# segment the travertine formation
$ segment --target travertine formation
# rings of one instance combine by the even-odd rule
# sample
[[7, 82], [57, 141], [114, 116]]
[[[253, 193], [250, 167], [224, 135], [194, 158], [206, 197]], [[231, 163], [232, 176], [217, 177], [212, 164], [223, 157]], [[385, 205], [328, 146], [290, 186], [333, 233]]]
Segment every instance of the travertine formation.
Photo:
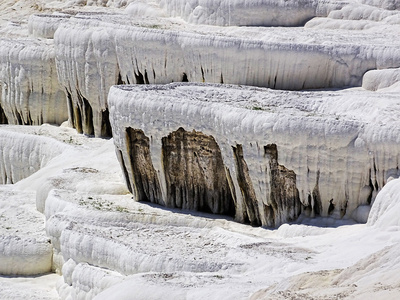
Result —
[[164, 204], [164, 203], [157, 174], [152, 164], [150, 152], [149, 138], [144, 135], [143, 131], [139, 129], [126, 128], [127, 152], [128, 155], [125, 154], [126, 160], [130, 164], [123, 164], [124, 170], [129, 170], [131, 175], [126, 176], [126, 181], [127, 179], [129, 189], [135, 191], [136, 199], [140, 201], [147, 201], [159, 204]]
[[[38, 125], [44, 123], [60, 124], [68, 119], [70, 127], [0, 125], [0, 183], [7, 184], [0, 187], [0, 273], [10, 275], [33, 275], [52, 271], [63, 275], [56, 289], [62, 299], [142, 299], [245, 299], [258, 290], [252, 298], [324, 298], [356, 297], [368, 289], [360, 298], [399, 298], [398, 258], [400, 237], [398, 196], [400, 171], [400, 39], [400, 2], [396, 0], [3, 0], [0, 4], [0, 124]], [[0, 278], [0, 298], [35, 298], [35, 294], [7, 292], [2, 282], [18, 278]], [[237, 222], [277, 229], [254, 228]], [[364, 223], [368, 225], [344, 226], [357, 221]]]
[[[234, 28], [228, 27], [224, 28], [186, 25], [185, 27], [165, 20], [159, 26], [147, 21], [137, 24], [118, 15], [79, 14], [60, 24], [54, 35], [57, 69], [60, 82], [67, 92], [70, 121], [78, 131], [89, 135], [102, 136], [110, 135], [107, 96], [110, 86], [118, 84], [163, 84], [182, 81], [239, 84], [293, 90], [355, 86], [361, 86], [363, 75], [370, 70], [400, 67], [400, 49], [393, 35], [393, 44], [382, 46], [382, 37], [374, 33], [365, 38], [365, 32], [352, 31], [345, 38], [337, 31], [321, 31], [317, 29], [292, 28], [289, 32], [287, 28]], [[352, 39], [360, 40], [358, 44], [351, 43]], [[390, 30], [384, 34], [390, 35]]]
[[[333, 216], [338, 218], [349, 217], [356, 212], [358, 207], [370, 204], [391, 176], [399, 177], [399, 123], [393, 119], [392, 102], [387, 99], [397, 102], [395, 94], [387, 93], [381, 99], [371, 92], [324, 92], [320, 91], [301, 93], [304, 101], [298, 101], [300, 93], [224, 85], [172, 84], [173, 85], [128, 86], [112, 87], [109, 96], [110, 113], [114, 140], [127, 181], [134, 185], [135, 177], [133, 170], [148, 165], [142, 173], [151, 172], [150, 181], [154, 187], [146, 187], [146, 190], [161, 190], [165, 204], [171, 207], [196, 208], [190, 175], [200, 184], [205, 176], [213, 181], [217, 178], [225, 177], [235, 203], [236, 220], [256, 225], [275, 226], [294, 220], [303, 212], [310, 216]], [[144, 135], [146, 164], [141, 163], [143, 159], [132, 159], [127, 153], [130, 143], [125, 133], [128, 127]], [[214, 157], [215, 165], [208, 164], [208, 168], [215, 176], [206, 175], [198, 176], [202, 169], [189, 162], [197, 162], [199, 153], [206, 153], [208, 148], [221, 149], [221, 160], [216, 149], [210, 152]], [[216, 145], [204, 147], [202, 138], [193, 136], [190, 143], [185, 135], [193, 130], [203, 136], [211, 136]], [[227, 184], [219, 182], [218, 187], [226, 193]], [[380, 118], [393, 120], [386, 125], [380, 123]], [[171, 195], [179, 201], [178, 205], [170, 199]], [[227, 206], [220, 201], [221, 208]], [[182, 205], [186, 201], [191, 204]]]
[[10, 39], [0, 38], [0, 85], [1, 89], [0, 102], [0, 124], [29, 125], [39, 125], [45, 123], [60, 124], [68, 119], [65, 95], [58, 81], [55, 61], [54, 44], [48, 42], [29, 39], [12, 40]]
[[[296, 220], [302, 211], [302, 205], [300, 201], [299, 192], [296, 185], [296, 175], [293, 170], [289, 170], [282, 165], [278, 164], [278, 150], [276, 144], [270, 144], [265, 146], [264, 147], [264, 154], [268, 161], [267, 169], [266, 171], [270, 179], [267, 194], [269, 191], [269, 200], [264, 208], [266, 212], [266, 218], [271, 226], [276, 226], [286, 222]], [[313, 208], [310, 204], [310, 208], [313, 209]]]
[[52, 139], [44, 137], [32, 137], [32, 135], [23, 134], [5, 130], [0, 130], [0, 184], [10, 184], [15, 183], [31, 175], [39, 170], [43, 167], [53, 158], [61, 154], [63, 150], [68, 149], [68, 145], [63, 144]]
[[209, 212], [219, 214], [234, 215], [235, 209], [233, 201], [234, 195], [229, 184], [220, 149], [214, 138], [197, 131], [189, 132], [181, 128], [170, 133], [167, 137], [163, 137], [161, 141], [162, 145], [162, 153], [163, 171], [165, 175], [166, 189], [166, 202], [168, 206], [185, 209]]

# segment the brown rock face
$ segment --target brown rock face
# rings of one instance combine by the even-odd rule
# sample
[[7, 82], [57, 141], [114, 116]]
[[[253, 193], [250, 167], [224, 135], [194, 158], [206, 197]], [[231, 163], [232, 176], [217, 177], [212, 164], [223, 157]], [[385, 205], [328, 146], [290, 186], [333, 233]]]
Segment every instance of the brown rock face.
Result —
[[267, 203], [270, 204], [265, 206], [265, 213], [267, 220], [267, 226], [276, 227], [286, 222], [296, 220], [301, 213], [302, 205], [300, 201], [299, 193], [296, 186], [296, 175], [293, 171], [288, 169], [283, 166], [278, 164], [278, 152], [276, 144], [270, 144], [265, 146], [264, 147], [264, 153], [269, 162], [268, 163], [266, 172], [267, 180], [269, 179], [269, 195], [267, 195]]
[[153, 166], [150, 154], [149, 139], [140, 129], [126, 128], [127, 149], [130, 160], [126, 172], [127, 175], [129, 167], [133, 175], [131, 179], [127, 178], [127, 183], [132, 182], [136, 197], [140, 201], [146, 201], [163, 205], [162, 195], [159, 182], [156, 171]]
[[257, 200], [255, 191], [249, 175], [249, 170], [246, 162], [244, 158], [242, 145], [238, 144], [236, 147], [232, 147], [235, 159], [236, 165], [237, 180], [242, 194], [245, 209], [244, 214], [244, 219], [254, 226], [259, 226], [263, 225], [263, 218], [266, 226], [277, 227], [283, 223], [297, 219], [301, 212], [302, 206], [296, 184], [296, 174], [291, 170], [289, 170], [283, 166], [278, 164], [278, 153], [276, 144], [271, 144], [264, 147], [265, 158], [267, 159], [265, 173], [267, 185], [267, 190], [266, 201], [261, 202]]
[[167, 192], [166, 205], [179, 208], [208, 212], [219, 214], [234, 215], [235, 211], [234, 201], [229, 184], [225, 168], [220, 150], [214, 138], [197, 131], [189, 132], [181, 128], [162, 138], [162, 158], [166, 182]]
[[[169, 207], [234, 216], [241, 221], [248, 222], [254, 226], [263, 226], [276, 227], [286, 222], [296, 220], [303, 208], [296, 185], [296, 174], [278, 163], [278, 152], [276, 144], [264, 145], [264, 167], [266, 183], [266, 193], [263, 199], [258, 199], [249, 173], [249, 169], [244, 157], [242, 145], [238, 144], [232, 147], [236, 166], [236, 179], [242, 195], [242, 205], [236, 204], [234, 183], [229, 170], [225, 167], [220, 149], [214, 138], [201, 132], [184, 130], [180, 128], [161, 139], [161, 152], [162, 170], [156, 170], [153, 165], [150, 153], [150, 140], [142, 130], [128, 127], [126, 131], [126, 144], [128, 156], [124, 156], [121, 149], [117, 151], [129, 189], [134, 192], [138, 201], [145, 201], [159, 204]], [[163, 179], [164, 193], [162, 192], [161, 181]]]
[[243, 150], [242, 145], [238, 144], [237, 143], [236, 147], [232, 147], [235, 159], [237, 178], [238, 184], [240, 188], [244, 203], [245, 204], [244, 219], [254, 226], [261, 226], [262, 223], [258, 206], [258, 202], [256, 196], [253, 185], [250, 178], [249, 174], [249, 170], [246, 162], [243, 155]]

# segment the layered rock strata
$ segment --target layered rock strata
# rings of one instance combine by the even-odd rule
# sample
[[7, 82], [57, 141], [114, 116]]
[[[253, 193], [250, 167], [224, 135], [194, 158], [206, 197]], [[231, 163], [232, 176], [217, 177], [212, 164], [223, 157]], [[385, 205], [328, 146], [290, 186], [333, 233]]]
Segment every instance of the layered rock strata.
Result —
[[272, 0], [251, 1], [235, 0], [220, 0], [202, 1], [196, 0], [188, 2], [184, 0], [159, 1], [142, 1], [138, 2], [132, 1], [126, 10], [130, 13], [136, 15], [140, 13], [148, 16], [161, 15], [183, 18], [187, 22], [195, 24], [205, 24], [221, 26], [301, 26], [310, 19], [314, 17], [326, 16], [332, 10], [341, 8], [351, 1], [323, 0], [280, 1]]
[[[128, 150], [131, 146], [126, 134], [127, 128], [141, 133], [142, 139], [146, 140], [146, 153], [148, 166], [144, 172], [151, 172], [153, 186], [145, 189], [160, 191], [166, 206], [177, 206], [170, 200], [171, 190], [181, 203], [185, 201], [196, 202], [190, 180], [188, 170], [193, 168], [192, 162], [200, 157], [198, 150], [204, 147], [200, 137], [208, 136], [215, 140], [215, 149], [220, 149], [222, 158], [218, 158], [218, 151], [211, 151], [216, 163], [213, 178], [206, 174], [197, 181], [202, 182], [204, 177], [214, 182], [217, 175], [228, 182], [229, 190], [220, 182], [217, 186], [225, 192], [224, 200], [229, 193], [235, 204], [236, 220], [256, 225], [275, 226], [296, 219], [301, 212], [311, 215], [332, 216], [337, 218], [350, 217], [357, 207], [370, 204], [390, 176], [399, 176], [399, 122], [393, 119], [391, 106], [398, 101], [394, 94], [380, 94], [372, 92], [349, 91], [335, 92], [289, 92], [224, 85], [174, 84], [163, 86], [116, 86], [110, 89], [109, 101], [114, 140], [121, 165], [132, 190], [141, 185], [133, 171], [144, 165], [136, 165]], [[189, 143], [183, 136], [194, 129], [199, 135]], [[177, 139], [166, 152], [166, 140]], [[172, 181], [170, 161], [182, 163], [174, 165]], [[207, 210], [194, 204], [185, 207]], [[137, 193], [139, 200], [148, 200]], [[199, 166], [192, 174], [199, 173]], [[384, 118], [391, 121], [383, 123]]]
[[13, 184], [31, 175], [39, 170], [43, 167], [53, 158], [61, 154], [64, 150], [69, 148], [69, 146], [46, 137], [36, 136], [15, 132], [8, 130], [0, 130], [0, 184]]
[[[394, 36], [390, 37], [390, 31], [385, 32], [386, 37], [382, 37], [373, 32], [365, 32], [349, 31], [345, 37], [334, 31], [298, 28], [294, 29], [278, 28], [215, 27], [183, 25], [166, 20], [155, 19], [153, 24], [149, 20], [136, 23], [125, 19], [120, 15], [79, 14], [60, 24], [54, 35], [57, 68], [59, 80], [67, 93], [70, 121], [77, 130], [86, 134], [98, 136], [110, 135], [107, 98], [109, 87], [116, 84], [145, 84], [178, 82], [182, 81], [239, 84], [293, 90], [353, 86], [361, 86], [364, 73], [369, 70], [399, 67], [400, 55], [399, 46]], [[394, 42], [383, 46], [381, 42], [383, 38]], [[359, 44], [355, 45], [352, 40], [359, 40]]]
[[65, 94], [58, 82], [55, 61], [54, 45], [50, 42], [38, 41], [30, 39], [21, 40], [13, 40], [1, 38], [0, 45], [0, 85], [1, 89], [0, 102], [0, 122], [4, 124], [27, 125], [39, 125], [45, 123], [60, 124], [68, 119]]

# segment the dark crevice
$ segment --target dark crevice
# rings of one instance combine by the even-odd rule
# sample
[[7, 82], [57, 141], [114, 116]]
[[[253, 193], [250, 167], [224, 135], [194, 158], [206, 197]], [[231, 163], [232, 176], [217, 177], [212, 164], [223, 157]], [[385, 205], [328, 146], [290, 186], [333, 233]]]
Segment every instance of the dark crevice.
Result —
[[25, 124], [26, 125], [32, 125], [33, 123], [33, 122], [30, 111], [29, 110], [27, 116], [27, 120]]
[[205, 76], [204, 71], [201, 65], [202, 82], [205, 82]]
[[78, 103], [79, 108], [81, 113], [82, 121], [82, 125], [83, 133], [87, 135], [94, 135], [93, 117], [93, 113], [92, 108], [88, 100], [84, 97], [78, 92], [78, 94], [77, 92], [79, 102]]
[[314, 211], [315, 215], [321, 215], [322, 211], [322, 205], [320, 193], [319, 188], [319, 184], [320, 172], [318, 169], [317, 173], [316, 184], [312, 192], [312, 210]]
[[71, 95], [67, 89], [65, 90], [67, 97], [67, 103], [68, 115], [70, 122], [73, 126], [75, 128], [76, 128], [75, 123], [75, 119], [73, 105], [72, 99]]
[[332, 199], [328, 202], [330, 203], [328, 209], [328, 215], [331, 215], [333, 212], [335, 208], [335, 204], [333, 203], [333, 199]]
[[78, 90], [76, 91], [77, 101], [76, 105], [73, 103], [71, 95], [67, 92], [69, 106], [72, 106], [73, 110], [72, 116], [73, 124], [78, 133], [83, 133], [87, 135], [94, 135], [93, 114], [91, 106], [88, 100], [80, 94]]
[[221, 73], [220, 79], [220, 83], [223, 84], [224, 84], [223, 74]]
[[126, 83], [122, 80], [122, 78], [121, 73], [118, 73], [118, 76], [117, 85], [122, 85]]
[[136, 72], [134, 73], [136, 81], [136, 84], [143, 84], [145, 83], [144, 78], [141, 72], [138, 69], [137, 73], [138, 71], [137, 75]]
[[106, 107], [106, 109], [101, 111], [101, 137], [112, 137], [112, 130], [109, 118], [109, 111]]
[[377, 190], [379, 189], [378, 183], [376, 179], [377, 177], [377, 170], [375, 158], [373, 160], [374, 174], [375, 178], [374, 189]]
[[[374, 185], [373, 185], [371, 177], [369, 179], [370, 194], [368, 195], [367, 202], [370, 205], [371, 204], [374, 192]], [[371, 169], [370, 172], [371, 174]]]
[[277, 88], [276, 87], [277, 79], [277, 75], [275, 75], [274, 80], [273, 89]]
[[147, 70], [145, 70], [144, 75], [145, 83], [148, 84], [149, 84], [149, 78], [148, 80]]
[[78, 133], [83, 133], [82, 120], [82, 116], [81, 111], [78, 106], [74, 106], [73, 109], [75, 118], [74, 121], [74, 126]]
[[20, 125], [24, 125], [23, 122], [22, 118], [19, 112], [17, 111], [15, 111], [15, 115], [17, 120], [17, 124]]
[[1, 105], [0, 106], [0, 124], [8, 124], [8, 120], [6, 115]]
[[187, 74], [185, 73], [183, 73], [182, 78], [182, 80], [180, 81], [185, 82], [189, 82], [188, 79]]

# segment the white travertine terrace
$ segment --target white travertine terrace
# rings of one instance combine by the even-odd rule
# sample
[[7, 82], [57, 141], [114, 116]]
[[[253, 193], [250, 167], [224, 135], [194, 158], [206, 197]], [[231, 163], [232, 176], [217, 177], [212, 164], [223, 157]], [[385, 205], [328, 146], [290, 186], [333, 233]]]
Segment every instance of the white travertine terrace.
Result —
[[28, 24], [29, 34], [35, 37], [50, 39], [54, 37], [55, 32], [61, 23], [67, 20], [72, 16], [69, 14], [35, 14], [30, 16], [28, 20]]
[[[114, 139], [118, 151], [120, 151], [131, 182], [133, 177], [129, 165], [130, 158], [127, 153], [126, 128], [141, 129], [151, 140], [151, 159], [158, 174], [164, 197], [166, 192], [161, 157], [161, 138], [181, 127], [188, 131], [195, 130], [213, 136], [221, 149], [225, 165], [229, 170], [235, 185], [237, 204], [236, 211], [238, 220], [246, 209], [236, 179], [237, 174], [232, 148], [239, 144], [243, 145], [243, 151], [257, 198], [259, 210], [263, 211], [263, 205], [271, 205], [269, 181], [263, 146], [273, 143], [277, 145], [279, 164], [295, 172], [301, 201], [304, 205], [314, 209], [317, 205], [321, 205], [320, 215], [326, 216], [331, 213], [341, 217], [351, 215], [358, 206], [371, 203], [390, 176], [399, 177], [399, 138], [400, 123], [393, 114], [392, 107], [400, 104], [396, 94], [353, 91], [342, 91], [294, 92], [221, 85], [172, 84], [165, 86], [116, 86], [111, 88], [109, 96], [110, 113]], [[287, 221], [289, 216], [280, 215], [275, 226]], [[262, 218], [262, 224], [272, 226], [265, 214]], [[330, 212], [330, 199], [334, 202], [335, 210]]]
[[53, 43], [48, 41], [39, 41], [32, 39], [8, 39], [0, 37], [0, 85], [1, 89], [0, 100], [0, 107], [6, 117], [8, 123], [18, 125], [39, 125], [45, 123], [60, 124], [68, 119], [65, 94], [57, 79], [57, 74], [55, 62], [55, 55]]
[[[66, 126], [0, 126], [0, 182], [7, 184], [0, 187], [0, 274], [0, 298], [43, 300], [64, 299], [120, 300], [134, 296], [136, 300], [163, 299], [309, 299], [320, 298], [399, 299], [400, 234], [399, 225], [399, 178], [400, 4], [397, 0], [10, 0], [1, 0], [0, 8], [0, 123], [19, 124], [61, 123], [66, 120], [85, 136]], [[165, 208], [153, 203], [141, 203], [132, 193], [132, 147], [141, 143], [126, 143], [128, 132], [148, 142], [152, 163], [161, 184], [162, 198], [168, 193], [162, 157], [169, 153], [174, 159], [182, 153], [193, 164], [169, 164], [169, 171], [193, 167], [200, 152], [191, 145], [177, 155], [181, 126], [191, 142], [197, 139], [205, 141], [204, 152], [221, 151], [217, 173], [231, 176], [235, 204], [236, 220], [254, 225], [279, 226], [276, 230], [234, 222], [232, 217], [193, 211], [189, 205], [178, 206], [167, 198]], [[179, 81], [192, 82], [183, 84], [111, 87], [117, 84], [168, 84]], [[201, 179], [219, 184], [209, 169]], [[293, 196], [301, 206], [301, 213], [287, 200]], [[111, 125], [114, 135], [112, 140], [90, 138], [85, 135], [111, 137]], [[176, 178], [194, 178], [196, 172], [179, 174]], [[284, 203], [271, 214], [276, 199]], [[210, 135], [218, 147], [209, 147]], [[247, 220], [257, 211], [257, 221]], [[51, 271], [59, 275], [36, 276]], [[173, 141], [166, 148], [162, 138]]]
[[28, 135], [28, 134], [17, 133], [7, 130], [0, 130], [0, 184], [10, 184], [15, 183], [33, 174], [45, 166], [50, 160], [59, 155], [66, 149], [68, 149], [68, 145], [63, 144], [52, 139], [45, 137]]
[[[361, 86], [364, 73], [370, 70], [400, 67], [400, 46], [392, 32], [378, 33], [378, 29], [357, 32], [351, 31], [344, 38], [341, 32], [296, 28], [261, 28], [231, 27], [220, 29], [213, 27], [185, 27], [166, 22], [156, 25], [148, 21], [139, 26], [133, 21], [122, 21], [120, 15], [87, 15], [81, 14], [61, 24], [55, 33], [56, 61], [59, 80], [68, 93], [70, 112], [70, 120], [79, 131], [97, 136], [104, 136], [109, 132], [107, 98], [108, 91], [111, 85], [128, 83], [167, 83], [181, 81], [240, 84], [293, 90], [334, 87]], [[383, 43], [390, 39], [389, 45]], [[355, 44], [353, 40], [360, 41]]]

